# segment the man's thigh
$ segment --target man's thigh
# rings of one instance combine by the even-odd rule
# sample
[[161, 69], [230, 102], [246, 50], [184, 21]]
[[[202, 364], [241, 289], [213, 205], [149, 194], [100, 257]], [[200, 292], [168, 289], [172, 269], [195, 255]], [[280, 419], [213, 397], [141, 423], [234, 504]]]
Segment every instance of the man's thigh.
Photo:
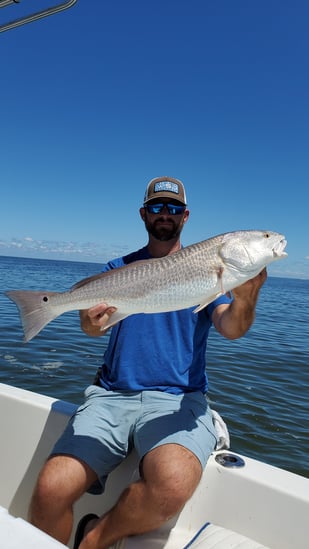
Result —
[[128, 454], [132, 447], [132, 432], [140, 407], [140, 397], [136, 394], [125, 394], [108, 391], [100, 387], [92, 385], [85, 390], [85, 402], [79, 408], [68, 424], [63, 434], [53, 448], [52, 455], [63, 455], [72, 456], [88, 465], [96, 474], [99, 481], [90, 491], [94, 493], [100, 493], [104, 487], [106, 477]]
[[211, 411], [203, 394], [199, 392], [187, 393], [180, 395], [174, 395], [157, 391], [143, 392], [143, 411], [135, 427], [134, 444], [141, 459], [153, 449], [165, 444], [176, 444], [188, 449], [196, 456], [204, 469], [210, 454], [214, 449], [217, 441]]

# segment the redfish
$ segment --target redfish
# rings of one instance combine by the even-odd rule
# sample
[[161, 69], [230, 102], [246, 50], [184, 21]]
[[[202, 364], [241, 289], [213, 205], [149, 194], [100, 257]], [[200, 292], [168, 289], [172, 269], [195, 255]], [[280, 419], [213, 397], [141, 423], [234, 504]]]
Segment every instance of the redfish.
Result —
[[146, 314], [173, 311], [193, 307], [195, 314], [216, 298], [238, 286], [257, 275], [263, 268], [274, 261], [287, 256], [285, 249], [287, 242], [282, 234], [269, 231], [250, 230], [225, 233], [183, 248], [179, 251], [161, 258], [137, 261], [126, 266], [93, 276], [82, 280], [65, 292], [14, 290], [6, 292], [7, 296], [16, 303], [19, 310], [24, 331], [24, 342], [29, 341], [54, 319], [64, 313], [73, 310], [87, 309], [102, 302], [118, 309], [111, 317], [108, 328], [132, 314], [142, 313]]

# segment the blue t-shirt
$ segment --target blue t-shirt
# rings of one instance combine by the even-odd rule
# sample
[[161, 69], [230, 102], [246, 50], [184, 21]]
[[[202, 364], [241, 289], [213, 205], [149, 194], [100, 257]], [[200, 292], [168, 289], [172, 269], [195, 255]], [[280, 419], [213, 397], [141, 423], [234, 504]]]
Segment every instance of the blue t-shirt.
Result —
[[[199, 390], [206, 393], [208, 385], [206, 370], [206, 350], [208, 334], [211, 324], [211, 316], [215, 307], [223, 303], [230, 303], [230, 299], [224, 295], [214, 301], [198, 313], [193, 313], [194, 307], [173, 312], [150, 314], [133, 314], [120, 322], [112, 328], [108, 347], [104, 355], [104, 361], [100, 378], [100, 382], [103, 387], [109, 390], [139, 391], [144, 390], [159, 390], [175, 394]], [[151, 258], [146, 247], [128, 255], [111, 261], [104, 267], [103, 272], [126, 265], [134, 261]]]

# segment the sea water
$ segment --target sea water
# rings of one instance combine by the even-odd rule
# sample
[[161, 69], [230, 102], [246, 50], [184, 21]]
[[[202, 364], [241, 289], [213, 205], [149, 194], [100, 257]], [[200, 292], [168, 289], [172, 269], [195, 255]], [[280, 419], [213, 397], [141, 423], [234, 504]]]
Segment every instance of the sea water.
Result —
[[[245, 336], [235, 341], [226, 340], [212, 328], [210, 333], [207, 353], [209, 385], [209, 399], [212, 407], [221, 414], [230, 429], [231, 450], [309, 477], [309, 280], [269, 277], [261, 290], [254, 324]], [[89, 338], [80, 329], [78, 311], [67, 313], [52, 322], [37, 336], [27, 344], [22, 343], [23, 334], [17, 308], [3, 293], [10, 289], [23, 289], [64, 291], [81, 279], [100, 272], [102, 264], [9, 257], [0, 257], [0, 382], [9, 384], [57, 398], [77, 403], [82, 401], [85, 387], [92, 382], [109, 340], [108, 334], [98, 338]]]

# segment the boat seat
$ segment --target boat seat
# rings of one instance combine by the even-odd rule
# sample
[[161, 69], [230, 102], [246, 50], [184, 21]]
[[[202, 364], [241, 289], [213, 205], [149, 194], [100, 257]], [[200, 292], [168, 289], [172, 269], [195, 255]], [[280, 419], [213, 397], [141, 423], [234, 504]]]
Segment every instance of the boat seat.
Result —
[[247, 537], [233, 531], [207, 522], [191, 540], [191, 541], [184, 546], [183, 549], [193, 549], [197, 548], [204, 549], [270, 549], [265, 546]]
[[190, 533], [186, 530], [177, 527], [177, 525], [169, 531], [164, 529], [159, 529], [147, 534], [126, 538], [114, 545], [115, 549], [210, 549], [270, 549], [270, 548], [258, 542], [236, 532], [214, 524], [207, 522], [196, 532]]

